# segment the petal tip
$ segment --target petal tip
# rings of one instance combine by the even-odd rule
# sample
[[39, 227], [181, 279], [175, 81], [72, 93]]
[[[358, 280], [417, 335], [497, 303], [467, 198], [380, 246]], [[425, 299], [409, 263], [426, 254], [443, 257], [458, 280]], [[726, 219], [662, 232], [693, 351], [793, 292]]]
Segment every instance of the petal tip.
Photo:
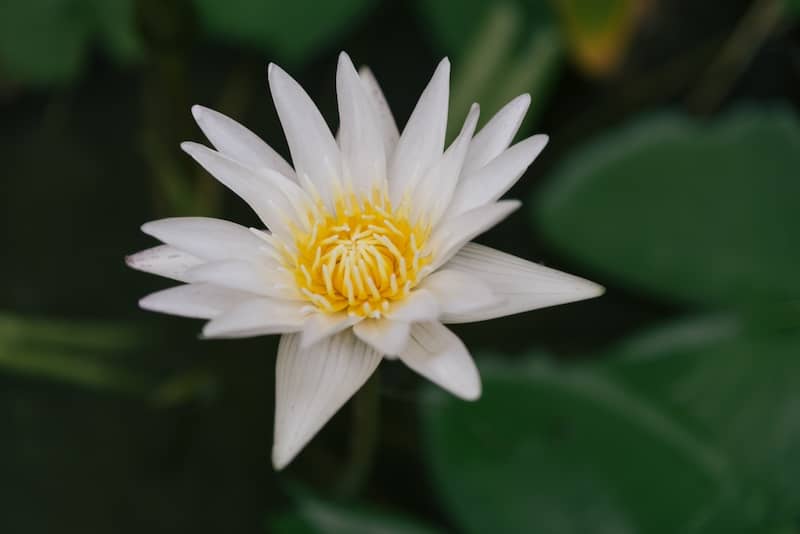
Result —
[[343, 63], [348, 63], [352, 64], [352, 61], [349, 55], [346, 51], [340, 51], [339, 55], [338, 56], [338, 61], [340, 65]]
[[207, 108], [204, 107], [200, 105], [194, 104], [196, 105], [191, 106], [191, 112], [196, 121], [200, 121], [202, 116], [203, 116], [207, 109]]
[[201, 147], [198, 143], [188, 141], [180, 143], [180, 147], [186, 154], [192, 155], [198, 152], [198, 147]]
[[141, 309], [149, 311], [158, 311], [154, 308], [152, 294], [146, 296], [139, 299], [138, 301], [138, 305]]
[[460, 398], [466, 401], [473, 402], [478, 401], [482, 395], [482, 390], [480, 384], [473, 390], [466, 390], [460, 393]]
[[594, 298], [602, 296], [606, 293], [606, 289], [604, 286], [597, 284], [593, 282], [589, 282], [590, 286], [587, 292], [590, 295], [586, 298]]
[[271, 457], [273, 467], [276, 471], [280, 471], [287, 467], [290, 462], [294, 459], [295, 454], [289, 454], [285, 448], [286, 447], [280, 447], [279, 448], [277, 444], [273, 446]]
[[140, 226], [140, 228], [141, 232], [147, 235], [153, 236], [155, 221], [148, 221]]

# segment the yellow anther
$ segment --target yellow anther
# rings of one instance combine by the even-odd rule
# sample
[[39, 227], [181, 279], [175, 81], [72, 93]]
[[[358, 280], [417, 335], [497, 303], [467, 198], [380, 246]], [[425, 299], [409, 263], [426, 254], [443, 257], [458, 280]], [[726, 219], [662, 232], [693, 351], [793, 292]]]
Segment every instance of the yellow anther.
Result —
[[369, 197], [359, 198], [352, 194], [339, 194], [334, 212], [329, 212], [321, 203], [309, 211], [310, 231], [294, 230], [294, 243], [276, 244], [275, 248], [283, 251], [281, 256], [286, 269], [292, 272], [302, 295], [319, 310], [330, 313], [344, 311], [353, 316], [378, 317], [387, 312], [391, 302], [404, 298], [421, 279], [425, 267], [431, 262], [430, 255], [422, 255], [420, 251], [427, 240], [430, 228], [412, 223], [408, 218], [408, 207], [394, 211], [383, 191], [374, 190]]

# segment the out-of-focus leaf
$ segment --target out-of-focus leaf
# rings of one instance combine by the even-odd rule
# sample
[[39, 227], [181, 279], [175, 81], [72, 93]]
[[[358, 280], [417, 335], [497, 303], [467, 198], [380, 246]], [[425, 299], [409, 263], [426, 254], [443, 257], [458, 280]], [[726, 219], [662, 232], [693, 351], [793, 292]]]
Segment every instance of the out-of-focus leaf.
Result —
[[460, 57], [463, 52], [471, 47], [476, 35], [480, 33], [486, 20], [491, 19], [493, 10], [512, 10], [518, 14], [518, 22], [526, 27], [528, 32], [550, 24], [553, 20], [553, 12], [547, 0], [512, 0], [500, 2], [488, 2], [484, 0], [418, 0], [418, 9], [423, 21], [427, 24], [432, 35], [446, 53]]
[[31, 83], [62, 82], [75, 76], [81, 70], [85, 58], [90, 30], [85, 17], [79, 8], [79, 3], [73, 0], [43, 0], [39, 2], [24, 0], [6, 0], [0, 4], [0, 66], [12, 78]]
[[127, 63], [139, 59], [143, 53], [143, 47], [134, 23], [135, 17], [135, 6], [131, 0], [87, 0], [98, 35], [107, 53], [121, 63]]
[[676, 300], [709, 304], [737, 304], [800, 298], [800, 279], [797, 275], [800, 253], [797, 241], [800, 229], [797, 201], [800, 196], [800, 129], [796, 118], [789, 110], [742, 110], [708, 124], [669, 114], [644, 119], [573, 153], [552, 178], [551, 184], [536, 208], [537, 222], [549, 239], [568, 254], [624, 285]]
[[482, 111], [485, 110], [484, 120], [488, 120], [491, 116], [511, 99], [523, 93], [530, 93], [531, 105], [520, 129], [523, 133], [533, 124], [546, 108], [550, 93], [557, 80], [564, 57], [562, 39], [555, 26], [548, 26], [532, 34], [519, 53], [512, 58], [497, 75], [492, 90], [481, 97]]
[[[448, 129], [451, 138], [460, 130], [462, 121], [473, 102], [480, 102], [482, 122], [485, 122], [509, 100], [523, 93], [531, 93], [532, 106], [525, 120], [529, 124], [543, 108], [548, 93], [563, 58], [561, 37], [546, 6], [532, 3], [537, 8], [532, 10], [517, 2], [500, 2], [449, 8], [460, 12], [472, 9], [485, 14], [469, 23], [468, 28], [457, 32], [458, 38], [449, 44], [445, 42], [445, 48], [454, 47], [460, 59], [454, 70]], [[450, 2], [424, 2], [420, 4], [433, 15]], [[451, 21], [445, 17], [442, 22], [447, 21], [443, 27], [448, 28]], [[471, 38], [461, 41], [462, 36], [471, 36]], [[435, 21], [439, 17], [428, 15]]]
[[[466, 47], [464, 61], [457, 63], [450, 96], [450, 111], [449, 134], [451, 138], [462, 128], [459, 122], [466, 114], [471, 104], [494, 83], [495, 66], [502, 64], [511, 53], [520, 28], [521, 18], [519, 7], [513, 3], [499, 3], [489, 9], [482, 23], [477, 29], [475, 37]], [[490, 110], [484, 106], [483, 113], [485, 122]], [[431, 4], [439, 5], [438, 1]]]
[[484, 392], [480, 402], [466, 403], [434, 389], [424, 405], [423, 426], [427, 457], [434, 476], [434, 484], [447, 510], [465, 532], [545, 532], [549, 534], [606, 533], [662, 533], [689, 532], [704, 520], [729, 491], [728, 467], [724, 459], [662, 413], [597, 374], [563, 371], [544, 364], [525, 369], [482, 369]]
[[6, 0], [0, 3], [0, 67], [12, 78], [26, 83], [41, 84], [65, 82], [74, 78], [83, 68], [92, 39], [98, 36], [106, 44], [112, 56], [121, 60], [131, 60], [140, 53], [139, 43], [134, 32], [133, 7], [131, 0], [40, 0], [35, 2], [27, 0]]
[[374, 3], [374, 0], [338, 0], [334, 2], [319, 2], [312, 0], [296, 0], [288, 2], [277, 0], [194, 0], [202, 23], [209, 33], [227, 41], [254, 46], [280, 61], [297, 64], [313, 59], [315, 54], [355, 25]]
[[434, 534], [438, 531], [408, 518], [391, 513], [381, 512], [357, 506], [334, 503], [306, 495], [298, 503], [298, 509], [293, 513], [283, 514], [272, 522], [270, 531], [279, 534]]
[[4, 314], [0, 316], [0, 371], [11, 372], [54, 380], [92, 389], [114, 391], [144, 397], [158, 404], [173, 404], [200, 397], [207, 397], [215, 388], [214, 377], [203, 371], [194, 371], [164, 379], [159, 373], [133, 369], [127, 357], [146, 349], [147, 334], [139, 327], [119, 323], [66, 320], [49, 320], [16, 317]]
[[140, 345], [141, 333], [137, 334], [136, 330], [119, 325], [82, 323], [77, 321], [51, 321], [18, 318], [5, 315], [0, 317], [0, 368], [15, 372], [58, 380], [98, 389], [107, 389], [128, 392], [140, 392], [150, 387], [151, 383], [146, 377], [127, 368], [121, 363], [109, 358], [133, 352]]
[[791, 519], [800, 509], [800, 439], [800, 328], [785, 328], [785, 322], [762, 313], [746, 319], [721, 317], [693, 320], [657, 329], [634, 338], [613, 351], [612, 373], [627, 386], [669, 412], [732, 458], [732, 463], [747, 481], [746, 488], [764, 488], [761, 492], [753, 491], [749, 500], [740, 507], [741, 521], [767, 531], [766, 526]]
[[562, 20], [569, 43], [577, 64], [587, 73], [594, 76], [604, 76], [613, 73], [622, 61], [638, 21], [644, 12], [645, 3], [638, 0], [594, 0], [590, 2], [583, 0], [556, 0], [555, 4]]

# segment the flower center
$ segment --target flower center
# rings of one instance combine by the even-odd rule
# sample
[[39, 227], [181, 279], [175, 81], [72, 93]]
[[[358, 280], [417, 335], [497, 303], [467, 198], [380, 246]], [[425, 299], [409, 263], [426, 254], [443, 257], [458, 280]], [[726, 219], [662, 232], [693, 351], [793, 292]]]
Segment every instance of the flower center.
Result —
[[409, 222], [408, 209], [393, 210], [388, 200], [376, 194], [372, 201], [365, 199], [359, 200], [354, 195], [338, 200], [333, 215], [326, 208], [319, 208], [312, 219], [310, 232], [296, 231], [294, 235], [297, 252], [291, 264], [298, 287], [302, 294], [322, 311], [331, 313], [345, 311], [352, 315], [377, 318], [390, 309], [392, 302], [403, 299], [424, 275], [420, 273], [431, 260], [430, 255], [422, 252], [430, 231], [427, 226]]

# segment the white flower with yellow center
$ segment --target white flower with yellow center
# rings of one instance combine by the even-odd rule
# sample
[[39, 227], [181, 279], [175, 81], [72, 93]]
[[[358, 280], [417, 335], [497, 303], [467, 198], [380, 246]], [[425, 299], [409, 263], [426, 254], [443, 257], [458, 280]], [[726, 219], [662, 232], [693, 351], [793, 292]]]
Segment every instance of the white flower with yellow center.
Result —
[[337, 140], [306, 92], [278, 66], [269, 65], [269, 85], [289, 145], [294, 168], [249, 130], [217, 112], [197, 106], [192, 113], [216, 151], [192, 142], [181, 147], [208, 171], [247, 202], [268, 229], [254, 229], [211, 218], [173, 218], [150, 222], [141, 229], [165, 243], [127, 258], [131, 267], [186, 283], [148, 296], [139, 302], [144, 309], [209, 320], [202, 331], [206, 338], [229, 338], [282, 333], [277, 359], [276, 409], [273, 460], [277, 469], [284, 467], [354, 393], [363, 385], [384, 357], [395, 359], [463, 399], [477, 399], [481, 392], [480, 376], [464, 344], [442, 324], [478, 321], [597, 296], [602, 287], [469, 241], [499, 222], [520, 205], [516, 200], [498, 200], [519, 178], [547, 143], [547, 136], [534, 135], [508, 148], [530, 103], [527, 94], [510, 101], [475, 135], [479, 106], [473, 105], [457, 138], [444, 150], [449, 88], [449, 61], [441, 61], [401, 135], [379, 87], [369, 71], [358, 73], [345, 53], [340, 56], [336, 80], [340, 121]]

